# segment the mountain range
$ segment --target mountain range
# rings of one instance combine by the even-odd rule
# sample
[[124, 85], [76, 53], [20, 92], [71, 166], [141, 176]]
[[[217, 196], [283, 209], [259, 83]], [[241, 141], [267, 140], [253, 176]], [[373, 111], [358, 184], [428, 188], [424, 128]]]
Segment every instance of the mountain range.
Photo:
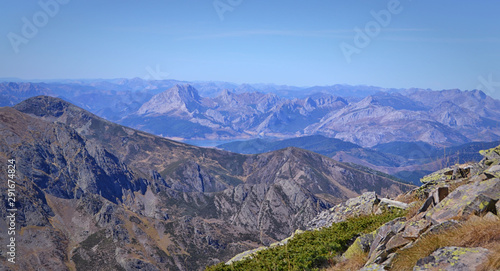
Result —
[[[246, 155], [188, 145], [110, 122], [61, 99], [47, 96], [37, 96], [23, 101], [12, 107], [0, 107], [0, 162], [3, 171], [10, 160], [14, 159], [16, 164], [17, 252], [19, 256], [15, 266], [10, 266], [4, 255], [0, 256], [1, 269], [24, 270], [69, 270], [73, 269], [144, 270], [200, 270], [209, 265], [228, 260], [235, 254], [280, 240], [288, 236], [296, 229], [304, 228], [306, 223], [327, 208], [368, 191], [374, 191], [381, 196], [392, 197], [414, 187], [364, 169], [355, 167], [312, 152], [292, 147], [261, 154]], [[186, 104], [186, 110], [175, 108], [175, 114], [181, 115], [202, 104]], [[2, 244], [6, 242], [8, 228], [0, 227], [0, 237]], [[196, 92], [185, 86], [185, 93], [191, 99], [197, 99]], [[182, 99], [187, 96], [159, 96], [155, 99]], [[4, 218], [8, 215], [6, 205], [0, 205], [0, 213]], [[1, 189], [7, 190], [7, 182], [1, 182]], [[7, 203], [6, 194], [2, 192], [2, 200]]]
[[368, 167], [389, 174], [418, 186], [422, 185], [420, 179], [430, 173], [445, 167], [468, 162], [477, 162], [483, 158], [478, 151], [498, 146], [500, 141], [486, 142], [473, 142], [447, 148], [439, 148], [424, 142], [393, 142], [375, 145], [371, 148], [364, 148], [358, 145], [338, 139], [325, 137], [320, 135], [314, 135], [287, 139], [255, 139], [243, 141], [236, 141], [219, 145], [218, 148], [233, 152], [247, 154], [254, 154], [267, 152], [289, 147], [296, 147], [306, 149], [332, 158], [339, 161]]
[[81, 81], [69, 81], [54, 83], [0, 83], [0, 93], [3, 105], [11, 106], [26, 98], [37, 95], [47, 95], [60, 97], [111, 121], [166, 137], [182, 139], [214, 139], [289, 138], [301, 136], [318, 135], [339, 139], [365, 147], [398, 141], [407, 142], [423, 142], [439, 147], [449, 147], [471, 142], [484, 142], [500, 140], [500, 102], [477, 90], [469, 91], [451, 90], [435, 91], [419, 89], [387, 89], [371, 87], [341, 85], [304, 88], [258, 84], [250, 85], [239, 85], [222, 82], [183, 82], [174, 80], [148, 81], [136, 78], [132, 79]]

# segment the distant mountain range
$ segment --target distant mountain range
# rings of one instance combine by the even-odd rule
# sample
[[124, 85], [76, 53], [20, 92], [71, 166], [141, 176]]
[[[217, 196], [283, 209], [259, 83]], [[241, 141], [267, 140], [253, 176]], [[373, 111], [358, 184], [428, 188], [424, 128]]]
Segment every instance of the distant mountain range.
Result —
[[[0, 167], [5, 173], [9, 158], [16, 160], [16, 222], [23, 233], [16, 236], [18, 258], [16, 264], [23, 270], [45, 269], [64, 270], [75, 268], [79, 270], [201, 270], [205, 266], [230, 259], [232, 255], [280, 240], [288, 236], [296, 229], [301, 228], [321, 211], [366, 191], [373, 191], [382, 196], [394, 196], [413, 187], [396, 181], [374, 171], [357, 168], [309, 151], [296, 148], [287, 148], [258, 155], [243, 155], [215, 149], [201, 148], [177, 142], [113, 123], [60, 99], [47, 96], [38, 96], [23, 101], [12, 107], [0, 107]], [[5, 243], [8, 236], [6, 227], [0, 227], [0, 242]], [[4, 203], [0, 207], [0, 216], [7, 217], [7, 207]], [[0, 182], [0, 188], [7, 191], [7, 182]], [[6, 261], [0, 261], [0, 269], [7, 269]]]
[[500, 140], [500, 101], [493, 99], [478, 90], [469, 91], [451, 90], [435, 91], [416, 89], [401, 90], [372, 87], [336, 85], [332, 86], [304, 88], [270, 85], [239, 85], [223, 82], [193, 82], [189, 84], [176, 80], [148, 81], [137, 79], [74, 81], [47, 83], [0, 83], [0, 94], [2, 105], [14, 105], [23, 99], [37, 95], [46, 95], [60, 97], [107, 119], [135, 128], [167, 137], [182, 139], [216, 139], [289, 138], [312, 135], [321, 135], [342, 140], [366, 147], [397, 141], [406, 142], [423, 142], [440, 147], [449, 147], [471, 142], [484, 142]]
[[256, 139], [245, 141], [237, 141], [218, 145], [217, 148], [233, 152], [247, 154], [255, 154], [273, 151], [293, 146], [316, 152], [342, 162], [346, 162], [360, 165], [381, 171], [417, 185], [421, 185], [420, 178], [432, 172], [448, 166], [481, 160], [480, 150], [491, 148], [500, 145], [500, 141], [488, 142], [473, 142], [447, 148], [439, 148], [423, 142], [395, 142], [380, 144], [370, 148], [364, 148], [358, 145], [333, 138], [328, 138], [318, 135], [279, 140], [275, 139]]

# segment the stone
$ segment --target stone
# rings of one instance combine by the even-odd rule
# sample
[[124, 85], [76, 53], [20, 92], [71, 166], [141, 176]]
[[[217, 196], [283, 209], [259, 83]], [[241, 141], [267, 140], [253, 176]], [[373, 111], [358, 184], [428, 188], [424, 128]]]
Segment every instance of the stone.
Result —
[[375, 237], [376, 231], [366, 234], [364, 234], [356, 238], [353, 244], [346, 250], [342, 256], [346, 259], [350, 258], [354, 255], [360, 252], [362, 252], [366, 253], [370, 251], [371, 244], [372, 244]]
[[371, 245], [367, 263], [381, 263], [385, 261], [387, 257], [392, 251], [387, 251], [387, 245], [390, 240], [396, 235], [404, 229], [405, 221], [407, 219], [400, 217], [402, 218], [397, 218], [383, 225], [378, 229], [376, 231], [375, 238]]
[[423, 204], [419, 210], [418, 213], [421, 213], [426, 211], [430, 208], [434, 207], [435, 205], [434, 201], [434, 197], [433, 196], [429, 196]]
[[496, 175], [500, 173], [500, 165], [494, 165], [492, 166], [486, 170], [484, 171], [487, 172], [491, 174]]
[[487, 196], [480, 194], [474, 199], [466, 206], [464, 208], [461, 215], [464, 216], [476, 215], [481, 216], [485, 214], [490, 211], [494, 211], [495, 209], [495, 205], [496, 201]]
[[489, 166], [494, 165], [498, 165], [500, 160], [500, 146], [496, 146], [498, 147], [486, 150], [484, 150], [480, 151], [480, 154], [484, 156], [484, 159], [480, 162], [483, 163], [485, 165]]
[[459, 225], [459, 222], [455, 220], [448, 220], [443, 222], [432, 226], [426, 231], [421, 235], [422, 237], [427, 235], [430, 234], [436, 234], [441, 233], [445, 231], [453, 228]]
[[500, 218], [491, 212], [488, 212], [487, 214], [483, 216], [484, 221], [485, 220], [492, 221], [496, 221], [500, 220]]
[[395, 208], [406, 210], [408, 208], [408, 204], [401, 202], [384, 198], [382, 198], [381, 200], [380, 198], [379, 208], [385, 210]]
[[419, 219], [421, 220], [415, 221], [407, 222], [402, 236], [405, 238], [413, 240], [417, 239], [423, 232], [428, 229], [431, 224], [431, 223], [424, 219]]
[[493, 208], [495, 203], [500, 199], [500, 179], [489, 179], [484, 181], [460, 186], [451, 193], [433, 208], [427, 211], [424, 217], [434, 224], [438, 224], [457, 216], [475, 214], [483, 214]]
[[253, 255], [259, 251], [262, 250], [267, 249], [267, 247], [258, 247], [258, 248], [246, 251], [239, 254], [238, 254], [231, 259], [227, 262], [226, 261], [226, 265], [230, 265], [235, 262], [243, 260], [248, 258], [252, 258], [252, 254]]
[[432, 193], [433, 199], [434, 199], [434, 203], [436, 204], [440, 202], [447, 196], [448, 196], [449, 192], [449, 187], [447, 186], [442, 186], [444, 187], [439, 187], [435, 189]]
[[374, 264], [370, 264], [358, 270], [361, 271], [385, 271], [385, 269], [383, 265], [381, 265], [373, 263]]
[[388, 253], [391, 253], [402, 247], [403, 247], [411, 242], [412, 241], [408, 239], [403, 237], [403, 233], [401, 232], [402, 233], [398, 233], [387, 242], [385, 249]]
[[432, 270], [455, 271], [467, 271], [480, 270], [479, 266], [488, 260], [489, 251], [487, 249], [478, 247], [479, 248], [450, 247], [443, 247], [435, 251], [429, 256], [418, 260], [416, 265], [413, 270], [415, 271]]
[[337, 205], [328, 210], [323, 211], [306, 225], [306, 230], [312, 230], [330, 226], [332, 223], [336, 223], [344, 221], [348, 218], [351, 217], [363, 215], [369, 215], [373, 213], [374, 205], [380, 202], [375, 192], [366, 192], [356, 198], [352, 198], [343, 203]]
[[391, 269], [392, 265], [393, 262], [397, 255], [397, 253], [392, 253], [388, 255], [386, 260], [382, 263], [382, 266], [384, 266], [384, 268], [388, 268]]

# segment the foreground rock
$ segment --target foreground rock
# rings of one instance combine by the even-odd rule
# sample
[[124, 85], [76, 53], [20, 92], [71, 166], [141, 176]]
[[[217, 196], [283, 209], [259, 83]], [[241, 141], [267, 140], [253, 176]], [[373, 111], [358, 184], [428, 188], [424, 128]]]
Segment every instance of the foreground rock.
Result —
[[[424, 185], [406, 194], [407, 198], [421, 198], [419, 210], [408, 219], [400, 218], [385, 224], [373, 233], [362, 235], [356, 239], [345, 255], [351, 251], [360, 250], [368, 254], [368, 259], [363, 270], [398, 270], [393, 268], [394, 260], [398, 258], [399, 253], [418, 245], [423, 239], [453, 231], [465, 223], [476, 221], [480, 225], [488, 221], [496, 223], [500, 218], [500, 180], [496, 175], [499, 169], [500, 157], [500, 145], [499, 147], [481, 152], [485, 157], [481, 162], [474, 164], [457, 165], [431, 174], [423, 178]], [[450, 246], [439, 248], [418, 261], [413, 270], [479, 270], [480, 266], [488, 262], [488, 258], [493, 253], [484, 247], [456, 247]], [[386, 200], [382, 200], [378, 205], [385, 206], [384, 201], [391, 202]], [[489, 241], [492, 242], [500, 242], [500, 238]]]
[[[474, 164], [458, 165], [430, 175], [434, 180], [426, 182], [423, 186], [398, 197], [402, 201], [380, 198], [373, 192], [367, 192], [358, 197], [352, 198], [329, 209], [322, 212], [307, 224], [308, 230], [314, 231], [345, 220], [350, 217], [382, 213], [387, 210], [396, 209], [407, 209], [406, 217], [396, 218], [382, 225], [371, 232], [355, 236], [349, 235], [349, 246], [346, 251], [342, 246], [342, 255], [332, 255], [331, 261], [338, 265], [336, 270], [346, 270], [346, 265], [352, 270], [500, 270], [500, 179], [491, 173], [496, 171], [499, 165], [500, 147], [483, 152], [486, 156], [481, 162]], [[309, 252], [314, 251], [306, 239], [299, 239], [304, 245], [294, 249], [297, 259], [302, 259], [301, 248], [309, 248]], [[253, 264], [259, 265], [269, 263], [271, 258], [275, 261], [279, 259], [266, 256], [262, 257], [269, 257]], [[235, 266], [222, 265], [222, 271]], [[279, 245], [286, 244], [289, 238], [276, 244]], [[319, 234], [330, 234], [329, 228]], [[353, 226], [340, 225], [342, 230]], [[451, 176], [435, 178], [431, 176]], [[313, 236], [315, 231], [307, 234]], [[326, 244], [333, 246], [339, 244]]]
[[486, 262], [489, 251], [483, 248], [474, 248], [452, 247], [444, 247], [438, 249], [429, 256], [425, 258], [420, 259], [413, 270], [416, 271], [432, 270], [455, 271], [469, 271], [480, 270], [480, 266]]

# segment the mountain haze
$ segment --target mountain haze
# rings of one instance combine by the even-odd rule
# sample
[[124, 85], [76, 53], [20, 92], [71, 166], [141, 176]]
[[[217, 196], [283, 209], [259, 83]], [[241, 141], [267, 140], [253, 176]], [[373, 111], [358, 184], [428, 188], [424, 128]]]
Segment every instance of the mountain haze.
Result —
[[[395, 195], [412, 187], [350, 166], [311, 152], [295, 148], [289, 148], [258, 155], [242, 155], [214, 149], [205, 149], [173, 141], [112, 123], [58, 98], [38, 96], [19, 103], [13, 108], [5, 107], [0, 109], [0, 140], [2, 148], [0, 159], [4, 166], [7, 159], [16, 158], [18, 191], [18, 240], [19, 255], [35, 255], [18, 259], [18, 270], [41, 269], [66, 270], [72, 267], [92, 269], [100, 268], [132, 270], [138, 269], [155, 270], [198, 270], [207, 265], [227, 260], [234, 254], [282, 239], [303, 226], [321, 211], [335, 204], [367, 191], [374, 191], [383, 196]], [[0, 213], [6, 216], [6, 208], [1, 206]], [[2, 226], [2, 238], [7, 235]]]

